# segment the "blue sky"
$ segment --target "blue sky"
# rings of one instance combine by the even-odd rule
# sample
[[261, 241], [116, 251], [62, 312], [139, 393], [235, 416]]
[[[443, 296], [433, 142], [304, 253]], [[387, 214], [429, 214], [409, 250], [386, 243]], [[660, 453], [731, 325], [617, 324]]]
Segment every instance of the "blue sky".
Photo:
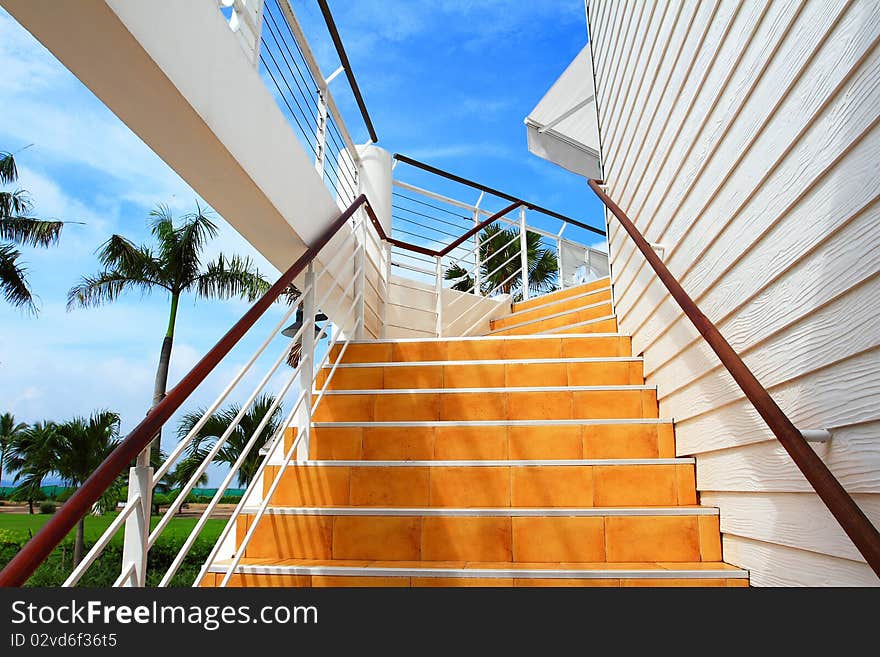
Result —
[[[32, 194], [37, 216], [84, 222], [65, 227], [60, 246], [47, 250], [22, 248], [41, 310], [37, 318], [0, 304], [0, 411], [12, 411], [20, 421], [59, 420], [105, 407], [122, 413], [124, 431], [135, 425], [149, 406], [158, 351], [167, 321], [167, 298], [159, 294], [142, 298], [135, 293], [108, 307], [66, 312], [66, 291], [83, 274], [99, 271], [94, 251], [114, 232], [140, 243], [148, 238], [148, 211], [162, 202], [178, 214], [191, 211], [199, 197], [44, 48], [0, 8], [0, 95], [4, 99], [0, 126], [0, 150], [17, 152], [21, 186]], [[331, 7], [384, 149], [409, 155], [600, 226], [600, 208], [581, 178], [527, 153], [524, 117], [587, 41], [582, 0], [479, 0], [336, 0]], [[170, 379], [172, 385], [246, 309], [245, 303], [184, 300], [180, 311]], [[314, 0], [294, 0], [294, 6], [325, 75], [337, 67], [336, 56]], [[222, 364], [186, 408], [209, 402], [260, 341], [254, 334]], [[218, 216], [221, 234], [206, 256], [221, 252], [251, 255], [270, 279], [278, 273]], [[333, 83], [334, 92], [355, 141], [366, 141], [366, 132], [342, 77]], [[282, 308], [274, 308], [256, 332], [279, 320]]]

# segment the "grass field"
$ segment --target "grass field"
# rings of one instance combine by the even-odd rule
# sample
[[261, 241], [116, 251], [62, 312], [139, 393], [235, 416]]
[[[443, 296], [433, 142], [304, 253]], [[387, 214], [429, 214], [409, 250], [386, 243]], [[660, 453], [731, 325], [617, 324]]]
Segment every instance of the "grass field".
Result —
[[[0, 513], [0, 531], [5, 530], [19, 536], [26, 536], [35, 534], [52, 516], [48, 514], [22, 514]], [[162, 538], [166, 540], [181, 541], [187, 537], [195, 525], [197, 518], [173, 518], [162, 534]], [[87, 516], [85, 524], [85, 543], [91, 543], [98, 539], [114, 519], [116, 513], [99, 516]], [[200, 537], [202, 541], [208, 541], [213, 544], [221, 532], [226, 520], [220, 519], [208, 519]], [[114, 538], [112, 542], [122, 544], [122, 533], [121, 529]], [[150, 526], [154, 528], [160, 517], [153, 517]], [[68, 538], [73, 540], [73, 531]]]

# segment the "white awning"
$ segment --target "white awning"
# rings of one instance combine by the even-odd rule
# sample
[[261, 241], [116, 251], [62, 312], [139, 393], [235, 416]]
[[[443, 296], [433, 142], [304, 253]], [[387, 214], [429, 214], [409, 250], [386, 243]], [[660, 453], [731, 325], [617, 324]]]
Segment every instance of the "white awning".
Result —
[[588, 178], [601, 178], [598, 119], [594, 94], [593, 69], [590, 49], [588, 44], [580, 52], [526, 118], [529, 152]]

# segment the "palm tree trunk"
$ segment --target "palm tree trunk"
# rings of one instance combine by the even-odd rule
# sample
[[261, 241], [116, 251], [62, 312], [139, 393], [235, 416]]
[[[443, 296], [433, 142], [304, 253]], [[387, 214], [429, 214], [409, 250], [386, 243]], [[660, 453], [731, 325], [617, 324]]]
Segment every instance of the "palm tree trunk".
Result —
[[84, 548], [84, 526], [85, 518], [83, 517], [78, 521], [75, 539], [73, 559], [73, 567], [76, 568], [82, 559]]
[[[166, 395], [169, 366], [173, 343], [175, 325], [179, 299], [179, 294], [173, 294], [171, 300], [171, 307], [168, 328], [162, 344], [154, 386], [154, 391], [151, 409], [159, 404]], [[151, 463], [159, 463], [161, 447], [161, 431], [159, 431], [151, 444]]]
[[34, 515], [34, 500], [31, 496], [28, 500], [29, 511], [29, 515]]

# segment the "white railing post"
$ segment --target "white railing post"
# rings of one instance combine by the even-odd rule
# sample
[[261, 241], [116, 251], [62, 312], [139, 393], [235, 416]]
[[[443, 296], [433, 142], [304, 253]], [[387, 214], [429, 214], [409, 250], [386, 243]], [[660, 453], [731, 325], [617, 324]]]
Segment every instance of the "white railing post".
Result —
[[315, 166], [322, 180], [325, 178], [327, 126], [328, 109], [323, 92], [319, 90], [317, 93], [317, 117], [315, 151]]
[[353, 292], [356, 309], [356, 320], [354, 338], [359, 340], [364, 338], [365, 326], [366, 269], [367, 255], [367, 219], [365, 210], [361, 210], [361, 215], [359, 228], [360, 236], [359, 245], [356, 235], [356, 255], [354, 263], [354, 272], [356, 277]]
[[521, 205], [519, 209], [520, 223], [520, 236], [522, 288], [522, 300], [525, 301], [529, 299], [528, 261], [527, 240], [526, 215], [526, 208]]
[[242, 46], [255, 68], [259, 67], [261, 43], [261, 36], [264, 13], [264, 0], [220, 0], [219, 4], [233, 9], [229, 22], [230, 28], [239, 35]]
[[384, 292], [382, 300], [382, 324], [380, 337], [383, 339], [387, 337], [388, 314], [389, 298], [392, 284], [391, 279], [391, 275], [392, 267], [391, 263], [392, 255], [392, 249], [391, 244], [383, 243], [382, 250], [385, 255], [384, 266], [384, 274], [385, 281]]
[[437, 255], [436, 257], [436, 275], [435, 279], [436, 299], [436, 328], [437, 338], [442, 337], [443, 330], [442, 303], [442, 282], [443, 278], [442, 261], [442, 256]]
[[310, 443], [311, 425], [312, 391], [314, 375], [315, 353], [315, 315], [317, 311], [315, 299], [315, 277], [314, 266], [311, 262], [307, 268], [304, 279], [303, 312], [303, 319], [302, 346], [300, 354], [301, 369], [299, 375], [299, 384], [304, 397], [302, 419], [300, 429], [303, 433], [302, 439], [299, 443], [296, 456], [299, 461], [308, 460]]
[[[481, 266], [480, 243], [480, 233], [479, 231], [474, 235], [475, 247], [474, 292], [477, 296], [481, 296]], [[475, 226], [480, 223], [480, 214], [478, 209], [475, 209], [473, 215], [473, 221]]]
[[121, 574], [132, 573], [122, 579], [122, 586], [145, 587], [148, 550], [149, 528], [153, 482], [153, 469], [150, 465], [150, 446], [148, 445], [138, 457], [135, 467], [129, 469], [128, 502], [138, 500], [137, 509], [125, 520]]

